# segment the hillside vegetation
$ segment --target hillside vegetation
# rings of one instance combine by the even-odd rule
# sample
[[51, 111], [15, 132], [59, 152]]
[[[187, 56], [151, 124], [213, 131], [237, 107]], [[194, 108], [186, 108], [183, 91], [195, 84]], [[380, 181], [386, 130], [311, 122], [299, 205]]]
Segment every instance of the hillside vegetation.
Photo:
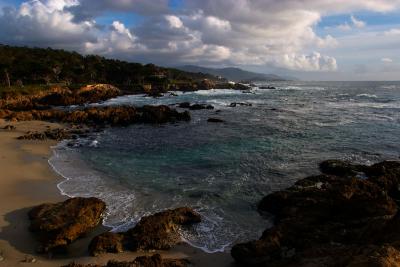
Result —
[[118, 60], [114, 60], [94, 55], [83, 56], [75, 52], [70, 52], [62, 50], [21, 47], [15, 47], [4, 45], [0, 45], [0, 93], [6, 91], [15, 91], [25, 93], [29, 93], [33, 91], [45, 89], [55, 85], [62, 86], [67, 86], [70, 88], [78, 88], [83, 85], [101, 83], [111, 84], [125, 90], [135, 92], [143, 91], [147, 88], [160, 91], [176, 87], [180, 88], [185, 87], [191, 88], [195, 84], [206, 79], [215, 80], [216, 78], [212, 75], [197, 73], [192, 73], [170, 68], [165, 68], [150, 64], [144, 65], [137, 63], [131, 63]]

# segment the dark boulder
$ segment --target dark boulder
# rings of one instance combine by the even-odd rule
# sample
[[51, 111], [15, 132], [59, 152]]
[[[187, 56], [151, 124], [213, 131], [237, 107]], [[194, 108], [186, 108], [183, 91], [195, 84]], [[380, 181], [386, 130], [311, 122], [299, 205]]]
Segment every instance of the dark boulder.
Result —
[[[257, 209], [262, 213], [267, 213], [274, 216], [275, 224], [272, 228], [266, 229], [260, 239], [235, 245], [230, 252], [236, 261], [246, 266], [324, 266], [392, 266], [390, 265], [378, 265], [389, 263], [398, 257], [399, 253], [397, 249], [400, 242], [400, 222], [398, 214], [398, 207], [391, 194], [400, 180], [400, 162], [384, 162], [369, 166], [360, 165], [331, 160], [321, 163], [321, 169], [325, 174], [306, 178], [297, 182], [290, 188], [270, 194], [261, 200]], [[358, 178], [361, 171], [365, 176]]]
[[201, 221], [200, 215], [190, 208], [184, 207], [172, 210], [168, 210], [144, 217], [140, 221], [135, 227], [126, 232], [117, 234], [107, 233], [101, 235], [94, 238], [91, 243], [89, 248], [92, 255], [98, 255], [107, 252], [120, 252], [122, 245], [123, 249], [134, 251], [143, 250], [163, 250], [168, 249], [180, 242], [181, 240], [178, 230], [179, 227], [185, 225], [190, 225]]
[[162, 249], [168, 249], [181, 241], [178, 231], [178, 226], [187, 225], [198, 223], [201, 221], [200, 215], [191, 209], [186, 207], [184, 208], [180, 208], [173, 210], [168, 210], [148, 216], [142, 218], [138, 224], [133, 228], [124, 233], [124, 241], [126, 246], [131, 250], [135, 251], [139, 250]]
[[247, 106], [251, 107], [253, 105], [250, 103], [242, 103], [234, 102], [230, 104], [229, 107], [245, 106]]
[[104, 202], [96, 198], [72, 198], [60, 203], [52, 204], [44, 204], [34, 208], [29, 213], [29, 217], [31, 221], [30, 230], [38, 234], [41, 245], [38, 250], [40, 252], [48, 252], [56, 248], [61, 248], [65, 247], [80, 237], [86, 234], [100, 223], [102, 219], [102, 215], [105, 210], [106, 206]]
[[101, 254], [108, 253], [120, 253], [124, 251], [123, 246], [123, 235], [118, 233], [107, 232], [102, 234], [95, 237], [91, 242], [89, 246], [89, 254], [93, 256], [97, 256]]

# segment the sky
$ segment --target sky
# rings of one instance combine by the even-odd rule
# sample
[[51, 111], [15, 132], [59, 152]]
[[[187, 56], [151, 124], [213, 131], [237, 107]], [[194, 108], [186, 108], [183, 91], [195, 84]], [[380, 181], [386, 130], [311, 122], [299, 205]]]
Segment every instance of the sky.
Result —
[[258, 72], [294, 76], [304, 80], [400, 80], [400, 0], [199, 0], [0, 0], [0, 44], [58, 48], [135, 62], [150, 63], [166, 66], [177, 66], [189, 64], [210, 67], [237, 67]]

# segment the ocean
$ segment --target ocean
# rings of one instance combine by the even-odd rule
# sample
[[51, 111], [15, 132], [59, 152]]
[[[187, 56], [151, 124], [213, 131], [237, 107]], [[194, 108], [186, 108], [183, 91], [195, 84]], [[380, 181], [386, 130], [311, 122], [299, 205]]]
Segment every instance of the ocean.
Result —
[[[294, 82], [257, 83], [256, 86], [269, 85], [277, 89], [260, 89], [256, 87], [245, 93], [233, 90], [214, 90], [183, 93], [176, 91], [177, 97], [168, 93], [159, 99], [141, 95], [123, 96], [97, 105], [171, 105], [184, 102], [214, 105], [214, 110], [191, 111], [192, 121], [161, 125], [137, 125], [121, 128], [111, 128], [76, 141], [75, 147], [66, 146], [67, 140], [54, 147], [54, 154], [49, 162], [54, 169], [66, 179], [57, 186], [62, 193], [69, 196], [96, 196], [106, 201], [108, 209], [104, 224], [113, 228], [113, 231], [123, 231], [135, 225], [142, 217], [165, 209], [183, 206], [193, 207], [203, 215], [203, 222], [193, 227], [181, 229], [182, 238], [191, 245], [209, 252], [228, 251], [234, 243], [258, 239], [264, 229], [272, 224], [271, 218], [260, 216], [257, 212], [257, 203], [265, 195], [292, 185], [295, 181], [310, 175], [318, 174], [318, 163], [327, 159], [341, 159], [370, 165], [378, 161], [398, 159], [400, 151], [400, 82]], [[223, 119], [224, 123], [207, 123], [209, 117]], [[234, 101], [247, 104], [229, 107]]]

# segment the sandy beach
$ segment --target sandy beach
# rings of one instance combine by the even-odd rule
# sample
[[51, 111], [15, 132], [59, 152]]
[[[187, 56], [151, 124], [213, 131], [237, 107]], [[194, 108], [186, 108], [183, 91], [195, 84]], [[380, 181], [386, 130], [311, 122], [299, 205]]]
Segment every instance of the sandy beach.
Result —
[[[87, 246], [92, 237], [104, 229], [100, 227], [88, 236], [79, 240], [70, 246], [68, 254], [64, 256], [55, 256], [51, 259], [46, 256], [36, 254], [34, 249], [37, 245], [35, 238], [28, 230], [29, 222], [27, 215], [27, 211], [34, 206], [48, 202], [63, 201], [66, 197], [61, 195], [56, 184], [62, 180], [49, 166], [48, 160], [52, 153], [51, 146], [56, 145], [56, 141], [20, 141], [15, 138], [28, 131], [42, 131], [48, 128], [59, 128], [60, 125], [36, 121], [31, 122], [10, 123], [18, 129], [14, 131], [0, 130], [0, 254], [2, 259], [0, 263], [0, 267], [27, 266], [37, 266], [46, 267], [61, 266], [72, 262], [88, 264], [88, 263], [105, 264], [109, 259], [122, 260], [132, 260], [139, 255], [145, 255], [133, 253], [110, 254], [95, 258], [87, 256]], [[228, 253], [207, 254], [186, 244], [182, 244], [169, 251], [160, 253], [165, 257], [174, 258], [187, 258], [196, 266], [231, 266], [234, 262]], [[26, 263], [25, 258], [35, 258], [36, 263]], [[0, 120], [0, 129], [9, 123]]]

